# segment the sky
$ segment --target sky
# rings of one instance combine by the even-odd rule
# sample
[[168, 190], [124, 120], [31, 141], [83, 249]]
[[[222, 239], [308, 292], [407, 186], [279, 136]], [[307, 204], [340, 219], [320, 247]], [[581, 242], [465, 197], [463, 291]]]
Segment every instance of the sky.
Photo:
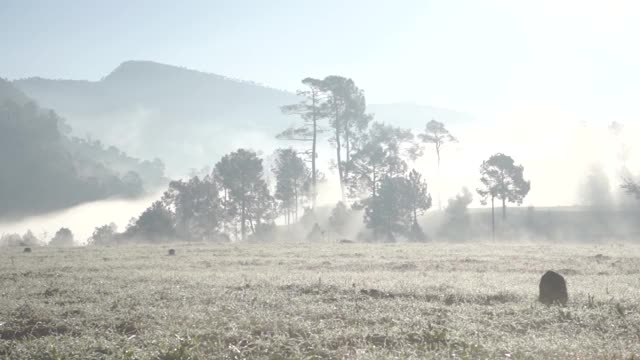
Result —
[[[529, 173], [572, 172], [572, 180], [563, 187], [576, 187], [585, 167], [612, 160], [611, 146], [603, 149], [597, 138], [612, 121], [633, 125], [640, 117], [640, 44], [640, 2], [629, 0], [440, 0], [350, 0], [303, 1], [299, 0], [243, 0], [215, 1], [121, 0], [99, 1], [69, 0], [0, 0], [0, 77], [14, 79], [35, 76], [51, 78], [99, 80], [126, 60], [149, 60], [261, 83], [275, 88], [296, 91], [302, 78], [336, 74], [351, 77], [365, 92], [369, 103], [411, 102], [465, 112], [479, 121], [460, 134], [467, 154], [477, 155], [468, 164], [477, 164], [488, 154], [503, 150], [528, 165]], [[557, 180], [547, 175], [543, 190], [532, 189], [534, 203], [555, 204], [561, 193], [548, 191]], [[600, 123], [587, 131], [593, 141], [568, 137], [579, 132], [578, 124]], [[573, 191], [561, 203], [572, 203]], [[486, 129], [488, 123], [500, 125]], [[475, 174], [477, 166], [468, 166]], [[615, 177], [613, 166], [608, 172]]]
[[397, 0], [333, 0], [317, 1], [283, 0], [262, 1], [256, 0], [211, 1], [123, 0], [98, 1], [70, 0], [2, 0], [0, 7], [0, 76], [11, 79], [38, 76], [50, 78], [99, 80], [125, 60], [150, 60], [257, 82], [281, 89], [296, 90], [303, 77], [336, 74], [352, 77], [373, 103], [406, 102], [449, 108], [498, 121], [515, 121], [521, 117], [574, 118], [586, 121], [609, 118], [625, 121], [636, 119], [639, 111], [634, 104], [640, 95], [640, 45], [640, 4], [630, 0], [545, 0], [527, 1], [497, 0]]
[[[183, 0], [120, 0], [98, 1], [74, 0], [0, 0], [0, 77], [14, 79], [36, 76], [59, 79], [100, 80], [126, 60], [149, 60], [256, 82], [280, 89], [296, 91], [302, 78], [341, 75], [353, 78], [371, 103], [409, 102], [465, 112], [478, 121], [456, 133], [461, 142], [445, 152], [442, 171], [448, 175], [443, 184], [443, 201], [464, 186], [475, 187], [468, 179], [477, 179], [477, 165], [490, 154], [504, 151], [526, 166], [525, 176], [532, 180], [532, 190], [524, 205], [570, 205], [578, 202], [587, 169], [609, 163], [606, 173], [612, 179], [619, 179], [618, 140], [602, 137], [611, 121], [632, 125], [640, 118], [640, 43], [640, 2], [631, 0], [392, 0], [263, 0]], [[108, 211], [91, 203], [68, 216]], [[628, 126], [625, 143], [633, 144], [640, 126]], [[52, 217], [52, 230], [68, 218]], [[424, 169], [434, 168], [433, 159], [424, 158]], [[135, 215], [145, 204], [139, 203], [126, 216]], [[634, 162], [640, 168], [640, 155]], [[33, 226], [27, 219], [23, 226]]]

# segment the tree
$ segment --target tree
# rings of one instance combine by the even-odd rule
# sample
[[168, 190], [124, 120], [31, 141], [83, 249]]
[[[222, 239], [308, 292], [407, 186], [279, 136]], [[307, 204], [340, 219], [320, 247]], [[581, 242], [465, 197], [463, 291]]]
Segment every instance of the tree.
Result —
[[453, 198], [448, 199], [448, 205], [445, 209], [445, 219], [439, 230], [439, 234], [451, 240], [466, 240], [470, 234], [470, 218], [468, 212], [468, 207], [471, 203], [473, 199], [472, 193], [465, 187], [462, 191]]
[[311, 197], [312, 207], [315, 207], [315, 202], [317, 195], [317, 169], [316, 165], [317, 157], [317, 140], [318, 136], [323, 130], [319, 128], [319, 121], [327, 117], [327, 111], [326, 94], [323, 88], [322, 80], [311, 78], [306, 78], [301, 81], [309, 89], [296, 92], [299, 96], [303, 96], [304, 100], [299, 103], [282, 107], [282, 113], [301, 116], [304, 122], [302, 126], [296, 128], [292, 127], [276, 136], [280, 139], [311, 142]]
[[39, 239], [35, 236], [31, 230], [27, 230], [23, 236], [22, 237], [22, 245], [27, 246], [35, 246], [39, 244], [40, 243]]
[[579, 188], [579, 195], [583, 204], [596, 209], [602, 209], [611, 208], [614, 203], [614, 199], [611, 190], [609, 178], [602, 167], [596, 164], [593, 164], [584, 176], [584, 180]]
[[[430, 120], [426, 126], [425, 133], [419, 134], [419, 138], [426, 144], [433, 144], [436, 152], [437, 157], [438, 181], [440, 181], [440, 174], [441, 152], [442, 147], [447, 143], [453, 142], [457, 142], [457, 139], [446, 129], [444, 124], [434, 120]], [[441, 209], [440, 190], [438, 188], [438, 203], [439, 209]]]
[[627, 163], [630, 158], [632, 154], [632, 148], [625, 142], [624, 137], [625, 130], [623, 124], [613, 121], [608, 127], [609, 132], [613, 139], [619, 146], [619, 150], [617, 154], [618, 159], [622, 162], [622, 172], [626, 172], [627, 168]]
[[62, 227], [56, 233], [48, 245], [55, 246], [73, 246], [74, 242], [74, 237], [70, 229]]
[[424, 191], [422, 191], [422, 185], [416, 186], [419, 181], [413, 182], [409, 177], [401, 176], [391, 177], [386, 175], [382, 181], [381, 186], [376, 196], [368, 199], [364, 202], [365, 206], [365, 213], [364, 220], [367, 227], [373, 230], [375, 239], [382, 239], [386, 241], [395, 241], [397, 235], [411, 236], [415, 229], [414, 224], [417, 224], [415, 215], [420, 211], [427, 210], [430, 205], [430, 196]]
[[335, 207], [331, 212], [329, 219], [329, 226], [332, 231], [340, 235], [344, 235], [347, 227], [350, 216], [349, 210], [343, 202], [338, 202]]
[[253, 233], [260, 232], [257, 230], [273, 229], [274, 221], [276, 217], [277, 211], [274, 198], [270, 193], [266, 182], [263, 181], [256, 184], [252, 191], [252, 195], [251, 200], [248, 204], [248, 215], [249, 213], [248, 221], [250, 228]]
[[248, 229], [255, 231], [255, 227], [264, 220], [269, 221], [273, 219], [273, 199], [269, 193], [268, 188], [263, 178], [263, 169], [262, 160], [254, 152], [242, 149], [236, 151], [226, 155], [216, 164], [215, 169], [216, 175], [220, 180], [225, 192], [226, 201], [225, 206], [230, 215], [239, 218], [242, 240], [246, 240]]
[[218, 234], [222, 216], [218, 188], [217, 184], [212, 176], [208, 175], [201, 179], [197, 176], [193, 177], [187, 182], [180, 180], [171, 182], [168, 189], [163, 196], [162, 200], [165, 207], [172, 210], [175, 214], [176, 228], [177, 235], [185, 239], [202, 240], [215, 238]]
[[292, 214], [296, 222], [298, 219], [298, 211], [300, 204], [309, 191], [310, 184], [309, 179], [310, 175], [309, 170], [304, 162], [292, 148], [287, 149], [280, 149], [276, 150], [276, 159], [272, 170], [276, 176], [276, 184], [275, 199], [279, 200], [287, 223], [290, 225]]
[[515, 165], [514, 161], [511, 157], [501, 153], [497, 153], [482, 163], [480, 168], [482, 188], [476, 189], [481, 198], [481, 204], [486, 205], [488, 199], [491, 199], [492, 215], [492, 232], [495, 237], [495, 219], [494, 200], [497, 198], [502, 201], [502, 217], [506, 220], [506, 202], [514, 203], [521, 205], [523, 201], [530, 189], [530, 182], [524, 180], [523, 173], [524, 169], [522, 165]]
[[101, 246], [114, 244], [117, 238], [117, 226], [114, 222], [101, 226], [94, 229], [92, 236], [88, 239], [87, 244], [92, 245]]
[[0, 238], [0, 246], [24, 246], [23, 241], [22, 243], [22, 238], [19, 234], [15, 233], [11, 234], [3, 234]]
[[432, 199], [428, 191], [427, 183], [422, 179], [422, 175], [414, 169], [408, 174], [409, 186], [409, 196], [408, 198], [411, 211], [413, 217], [412, 222], [412, 226], [410, 234], [411, 239], [421, 241], [427, 239], [417, 221], [418, 216], [423, 214], [432, 206]]
[[353, 155], [345, 168], [349, 170], [349, 192], [351, 197], [375, 197], [381, 182], [384, 176], [396, 176], [404, 174], [407, 169], [407, 165], [401, 155], [413, 138], [412, 132], [406, 130], [377, 122], [372, 124], [362, 142], [361, 146]]
[[623, 177], [623, 183], [621, 186], [622, 190], [623, 188], [627, 194], [632, 195], [636, 197], [636, 199], [640, 199], [640, 184], [634, 180], [630, 177]]
[[150, 242], [160, 242], [174, 240], [176, 236], [175, 225], [175, 214], [169, 210], [161, 200], [156, 201], [148, 208], [136, 219], [129, 226], [123, 234], [124, 238]]
[[[327, 105], [330, 122], [334, 134], [331, 140], [334, 144], [336, 149], [336, 164], [338, 171], [341, 189], [342, 201], [346, 203], [346, 186], [349, 175], [349, 169], [345, 168], [345, 164], [349, 164], [351, 160], [351, 156], [357, 146], [361, 136], [367, 128], [372, 116], [365, 113], [366, 109], [366, 103], [363, 91], [356, 86], [353, 80], [338, 76], [328, 76], [322, 82], [323, 90], [328, 93]], [[343, 150], [345, 155], [344, 162], [342, 156]]]

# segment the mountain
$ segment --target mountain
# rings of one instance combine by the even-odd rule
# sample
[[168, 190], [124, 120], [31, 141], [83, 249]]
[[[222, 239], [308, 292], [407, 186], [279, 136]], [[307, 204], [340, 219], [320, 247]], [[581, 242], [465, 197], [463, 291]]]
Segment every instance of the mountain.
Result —
[[54, 111], [41, 108], [7, 81], [0, 79], [0, 174], [0, 218], [33, 215], [72, 206], [80, 203], [114, 197], [135, 197], [166, 183], [163, 173], [164, 165], [160, 162], [141, 161], [128, 156], [114, 147], [105, 148], [100, 142], [69, 136], [71, 129]]
[[10, 101], [20, 105], [27, 103], [29, 99], [24, 93], [17, 88], [10, 82], [4, 79], [0, 78], [0, 101], [5, 102]]
[[[222, 76], [146, 61], [129, 61], [122, 64], [100, 81], [49, 80], [40, 78], [33, 78], [13, 81], [17, 87], [46, 107], [54, 108], [67, 119], [77, 134], [85, 134], [122, 149], [134, 156], [142, 158], [161, 158], [167, 165], [171, 175], [184, 175], [191, 169], [213, 164], [224, 154], [238, 147], [249, 147], [257, 150], [272, 148], [279, 145], [274, 138], [276, 134], [299, 121], [295, 117], [282, 115], [280, 106], [300, 101], [295, 94], [244, 81], [232, 79]], [[463, 122], [466, 116], [453, 112], [410, 104], [370, 105], [370, 111], [376, 113], [376, 119], [402, 126], [422, 129], [427, 121], [434, 117], [446, 122], [449, 118]]]

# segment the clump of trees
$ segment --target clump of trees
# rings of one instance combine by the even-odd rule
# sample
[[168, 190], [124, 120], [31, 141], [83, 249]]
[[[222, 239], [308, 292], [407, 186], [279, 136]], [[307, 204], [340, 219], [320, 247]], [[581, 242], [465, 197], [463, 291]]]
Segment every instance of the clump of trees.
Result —
[[506, 206], [507, 202], [521, 205], [524, 199], [530, 190], [530, 182], [525, 180], [523, 174], [525, 168], [521, 165], [515, 165], [514, 159], [507, 155], [501, 153], [497, 153], [482, 163], [480, 170], [481, 176], [480, 180], [483, 186], [476, 191], [480, 195], [483, 206], [490, 200], [491, 205], [492, 233], [495, 238], [495, 200], [497, 199], [502, 202], [502, 219], [506, 220]]
[[417, 215], [431, 208], [431, 198], [427, 191], [427, 186], [414, 169], [409, 175], [397, 176], [385, 176], [381, 182], [378, 193], [364, 201], [365, 215], [364, 220], [367, 227], [373, 231], [374, 239], [391, 242], [396, 241], [398, 235], [404, 236], [412, 240], [425, 241], [426, 237], [417, 221]]
[[274, 200], [264, 179], [262, 161], [255, 152], [243, 149], [239, 149], [235, 152], [224, 156], [215, 166], [215, 173], [224, 194], [223, 201], [227, 223], [237, 232], [237, 228], [240, 227], [240, 240], [246, 240], [248, 233], [256, 233], [263, 223], [273, 221], [275, 214]]
[[352, 211], [340, 200], [332, 210], [328, 220], [329, 228], [333, 233], [341, 237], [346, 235], [349, 228], [350, 222], [352, 218]]
[[305, 98], [301, 103], [282, 107], [283, 113], [299, 115], [303, 121], [303, 126], [288, 128], [277, 136], [281, 139], [312, 142], [309, 153], [311, 160], [311, 198], [314, 205], [317, 194], [317, 168], [316, 164], [318, 135], [328, 130], [331, 134], [329, 140], [336, 150], [335, 167], [337, 171], [340, 184], [342, 200], [346, 202], [349, 173], [348, 163], [350, 164], [352, 155], [357, 151], [358, 145], [372, 118], [370, 114], [366, 114], [366, 102], [363, 90], [359, 89], [353, 80], [339, 76], [329, 76], [323, 79], [306, 78], [302, 82], [308, 89], [297, 93]]
[[22, 236], [16, 233], [8, 234], [3, 234], [0, 238], [0, 246], [37, 246], [42, 245], [42, 241], [35, 236], [31, 230], [27, 230]]
[[62, 227], [55, 233], [54, 237], [50, 240], [49, 245], [52, 246], [74, 246], [74, 237], [72, 232], [69, 228]]
[[312, 175], [305, 162], [293, 148], [281, 149], [276, 151], [276, 162], [272, 170], [276, 177], [276, 187], [274, 196], [278, 203], [279, 212], [285, 217], [285, 221], [287, 225], [298, 221], [299, 210], [310, 200], [312, 205], [315, 191], [312, 185]]
[[[266, 182], [262, 159], [253, 150], [239, 149], [222, 157], [211, 173], [186, 180], [172, 181], [164, 195], [130, 223], [122, 233], [118, 233], [114, 226], [106, 225], [96, 228], [88, 243], [99, 245], [131, 240], [156, 242], [178, 240], [196, 241], [231, 238], [241, 240], [273, 238], [276, 233], [275, 220], [280, 216], [285, 224], [306, 223], [306, 233], [313, 233], [313, 226], [323, 235], [314, 214], [319, 182], [322, 176], [317, 167], [317, 148], [322, 134], [328, 134], [327, 140], [335, 149], [334, 167], [337, 171], [342, 200], [331, 214], [328, 226], [332, 233], [342, 236], [346, 233], [355, 210], [362, 210], [365, 225], [370, 232], [372, 240], [393, 241], [400, 237], [423, 242], [427, 237], [419, 223], [419, 217], [433, 205], [426, 181], [417, 170], [408, 170], [407, 159], [417, 157], [415, 137], [411, 131], [382, 123], [372, 122], [373, 116], [367, 113], [364, 91], [351, 79], [339, 76], [329, 76], [323, 79], [306, 78], [302, 82], [306, 89], [299, 92], [303, 101], [281, 108], [284, 113], [300, 116], [301, 125], [286, 129], [276, 136], [280, 139], [310, 144], [302, 150], [287, 148], [277, 150], [271, 170], [276, 180], [270, 185]], [[436, 133], [438, 154], [443, 143], [455, 138]], [[430, 142], [432, 135], [423, 135], [423, 141]]]
[[308, 170], [297, 154], [289, 149], [277, 150], [278, 160], [275, 167], [278, 182], [274, 198], [265, 180], [262, 160], [255, 152], [245, 149], [240, 149], [223, 157], [216, 165], [212, 173], [202, 178], [196, 176], [186, 181], [182, 180], [172, 181], [160, 200], [156, 201], [137, 218], [133, 219], [123, 233], [117, 233], [114, 225], [107, 225], [96, 228], [88, 243], [100, 245], [124, 241], [161, 242], [181, 240], [188, 241], [226, 241], [231, 237], [240, 240], [271, 238], [274, 232], [274, 220], [278, 214], [278, 207], [288, 215], [297, 214], [299, 206], [305, 202], [308, 196]]
[[[329, 76], [323, 79], [307, 78], [302, 81], [305, 89], [298, 93], [302, 98], [301, 102], [282, 107], [282, 113], [299, 116], [302, 123], [282, 131], [276, 138], [304, 145], [278, 149], [269, 168], [275, 181], [267, 182], [263, 161], [257, 153], [248, 149], [239, 149], [222, 157], [211, 170], [185, 180], [172, 181], [160, 200], [156, 201], [119, 234], [114, 225], [105, 225], [95, 229], [88, 243], [98, 245], [130, 241], [149, 241], [154, 242], [175, 241], [238, 240], [245, 241], [274, 239], [278, 237], [277, 221], [303, 229], [309, 241], [319, 241], [331, 236], [345, 236], [352, 231], [350, 224], [355, 214], [361, 214], [365, 227], [360, 236], [370, 241], [397, 241], [400, 237], [412, 241], [426, 241], [428, 237], [419, 221], [432, 206], [432, 198], [425, 177], [408, 163], [424, 155], [425, 146], [434, 145], [439, 171], [443, 147], [457, 141], [444, 124], [434, 120], [427, 122], [424, 133], [416, 136], [409, 130], [373, 121], [373, 115], [367, 113], [364, 91], [351, 79], [339, 76]], [[490, 201], [493, 209], [495, 200], [502, 201], [502, 215], [506, 219], [506, 203], [521, 204], [530, 189], [530, 182], [524, 179], [522, 165], [516, 165], [511, 157], [498, 153], [484, 161], [480, 169], [482, 187], [477, 189], [483, 205]], [[326, 140], [336, 150], [332, 168], [337, 171], [341, 199], [321, 226], [315, 213], [319, 183], [323, 177], [317, 166], [318, 142]], [[466, 188], [450, 201], [444, 213], [445, 220], [437, 234], [460, 241], [469, 237], [470, 219], [467, 209], [473, 198]]]
[[468, 240], [471, 236], [471, 219], [468, 211], [468, 207], [473, 200], [473, 194], [465, 187], [455, 197], [448, 199], [448, 204], [444, 212], [445, 219], [439, 229], [439, 235], [447, 239], [454, 241], [463, 241]]
[[22, 236], [18, 234], [3, 234], [0, 238], [0, 246], [40, 246], [44, 245], [55, 246], [75, 246], [74, 236], [72, 232], [69, 228], [61, 227], [47, 243], [47, 233], [41, 234], [41, 238], [38, 238], [31, 230], [27, 230]]
[[114, 223], [110, 223], [96, 228], [91, 236], [87, 241], [87, 245], [113, 245], [118, 242], [117, 225]]

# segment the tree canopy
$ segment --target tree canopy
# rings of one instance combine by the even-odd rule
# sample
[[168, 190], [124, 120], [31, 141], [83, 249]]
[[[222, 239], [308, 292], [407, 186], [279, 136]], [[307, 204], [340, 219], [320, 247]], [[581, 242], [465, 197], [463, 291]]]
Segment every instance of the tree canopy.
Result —
[[484, 205], [490, 199], [493, 207], [493, 200], [496, 198], [502, 201], [502, 210], [503, 218], [506, 218], [506, 202], [515, 203], [521, 205], [524, 199], [530, 190], [530, 182], [524, 179], [524, 167], [521, 165], [515, 165], [514, 159], [507, 155], [501, 153], [497, 153], [482, 163], [480, 168], [482, 188], [476, 189], [481, 198]]
[[249, 231], [255, 232], [257, 226], [264, 222], [272, 222], [274, 215], [274, 206], [273, 201], [264, 178], [262, 161], [255, 152], [243, 149], [236, 151], [226, 155], [216, 164], [215, 169], [216, 176], [220, 181], [220, 185], [224, 188], [227, 211], [231, 217], [238, 221], [240, 226], [241, 239], [245, 240]]

